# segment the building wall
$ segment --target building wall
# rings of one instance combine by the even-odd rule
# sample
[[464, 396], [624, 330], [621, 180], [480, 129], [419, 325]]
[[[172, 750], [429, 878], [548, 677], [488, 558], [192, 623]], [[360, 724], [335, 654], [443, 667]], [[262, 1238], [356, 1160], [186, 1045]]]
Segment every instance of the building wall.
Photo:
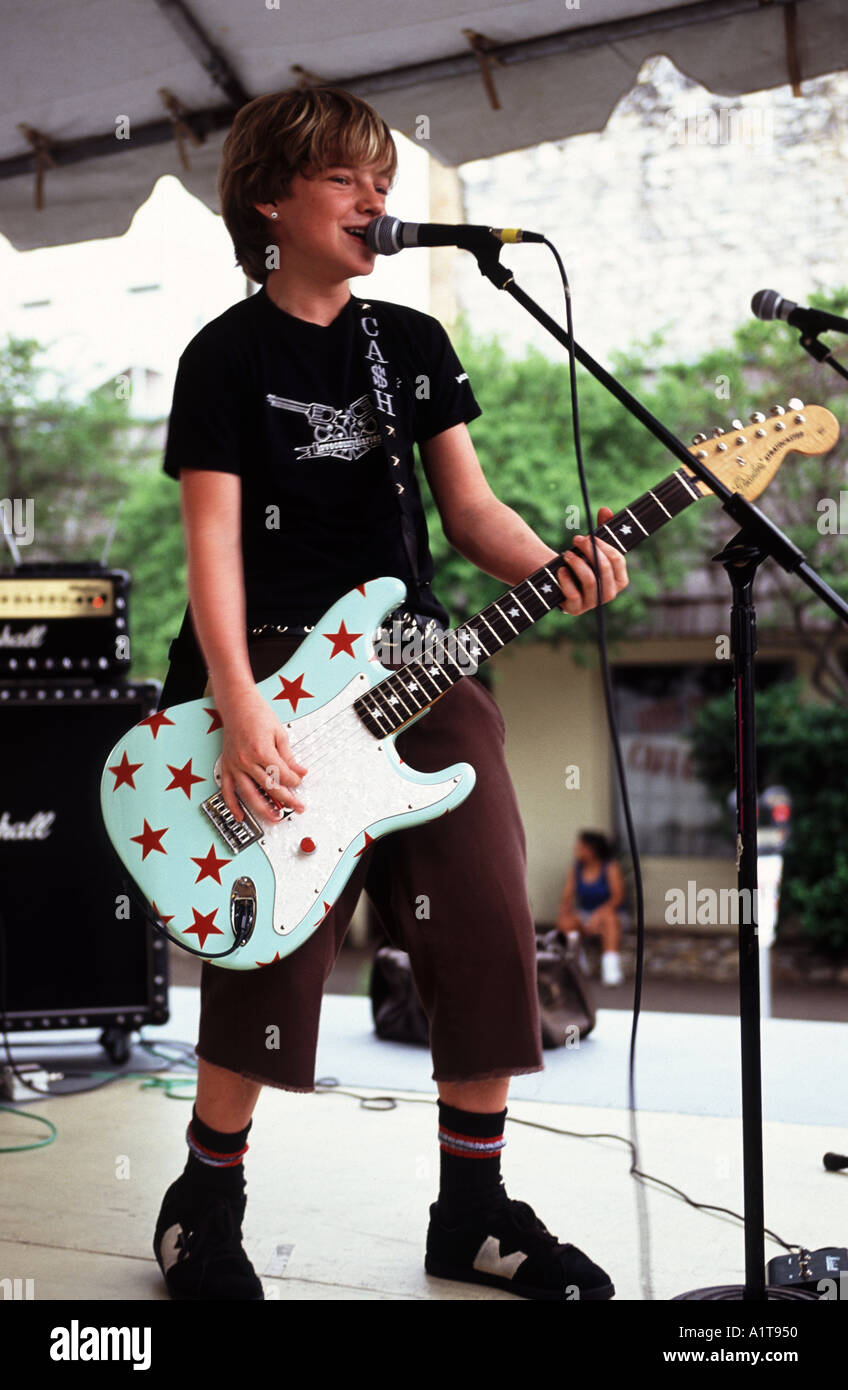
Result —
[[[516, 790], [528, 840], [528, 889], [536, 922], [553, 922], [577, 832], [590, 828], [614, 832], [614, 765], [605, 713], [603, 687], [595, 659], [590, 666], [577, 664], [569, 647], [525, 642], [506, 648], [491, 664], [493, 690], [503, 712], [507, 728], [506, 758]], [[735, 864], [732, 855], [727, 858], [644, 856], [642, 860], [646, 926], [666, 927], [666, 894], [671, 888], [686, 892], [689, 879], [718, 893], [736, 886]], [[622, 664], [706, 663], [715, 660], [715, 646], [709, 639], [648, 639], [616, 646], [614, 659]], [[810, 656], [789, 642], [760, 644], [759, 659], [793, 660], [802, 679], [810, 673]], [[620, 852], [627, 854], [626, 840], [622, 837]], [[579, 787], [573, 785], [575, 767], [579, 775]]]

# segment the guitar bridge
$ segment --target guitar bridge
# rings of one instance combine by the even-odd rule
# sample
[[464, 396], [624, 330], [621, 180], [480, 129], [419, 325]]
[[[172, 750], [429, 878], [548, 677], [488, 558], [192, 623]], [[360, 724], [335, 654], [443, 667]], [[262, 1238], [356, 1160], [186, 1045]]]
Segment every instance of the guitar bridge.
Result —
[[238, 853], [249, 847], [262, 837], [264, 831], [247, 809], [242, 806], [244, 819], [238, 822], [219, 791], [199, 804], [199, 808], [207, 817], [233, 853]]

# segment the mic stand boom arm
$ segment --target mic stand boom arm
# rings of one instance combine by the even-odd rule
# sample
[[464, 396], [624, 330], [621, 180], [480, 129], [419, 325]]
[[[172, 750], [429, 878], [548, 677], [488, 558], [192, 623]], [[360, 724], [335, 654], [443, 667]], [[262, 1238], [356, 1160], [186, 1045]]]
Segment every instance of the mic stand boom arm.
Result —
[[754, 688], [754, 656], [756, 649], [756, 615], [753, 600], [753, 583], [758, 565], [770, 554], [785, 570], [798, 576], [848, 624], [848, 605], [809, 567], [801, 550], [755, 506], [726, 487], [699, 459], [517, 285], [511, 272], [499, 263], [500, 242], [473, 249], [482, 274], [500, 289], [505, 290], [564, 347], [572, 346], [576, 359], [675, 456], [718, 496], [724, 508], [742, 528], [715, 559], [723, 563], [732, 584], [731, 633], [734, 681], [737, 812], [737, 877], [740, 903], [754, 909], [739, 913], [739, 961], [745, 1268], [745, 1284], [704, 1288], [679, 1296], [683, 1300], [754, 1300], [815, 1297], [797, 1290], [765, 1286], [759, 955], [757, 935], [757, 765]]
[[[771, 555], [787, 572], [796, 573], [848, 626], [848, 606], [807, 563], [803, 553], [761, 510], [738, 493], [733, 492], [716, 476], [634, 396], [574, 340], [573, 347], [575, 357], [636, 419], [718, 496], [724, 509], [744, 529], [765, 555]], [[498, 261], [502, 244], [493, 237], [491, 246], [473, 250], [482, 274], [498, 288], [507, 292], [543, 327], [568, 350], [569, 334], [517, 285], [512, 272]]]

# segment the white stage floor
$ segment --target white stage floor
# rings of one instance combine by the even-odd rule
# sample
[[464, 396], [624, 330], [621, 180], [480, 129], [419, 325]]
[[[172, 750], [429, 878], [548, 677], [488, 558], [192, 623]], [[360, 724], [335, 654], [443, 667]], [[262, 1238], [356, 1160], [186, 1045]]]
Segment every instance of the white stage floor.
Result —
[[[422, 1264], [429, 1206], [438, 1191], [435, 1092], [427, 1050], [378, 1041], [373, 1034], [368, 999], [332, 995], [325, 998], [317, 1073], [361, 1094], [397, 1096], [394, 1110], [367, 1109], [345, 1094], [263, 1091], [250, 1139], [245, 1242], [271, 1300], [501, 1300], [511, 1295], [427, 1278]], [[600, 1010], [596, 1032], [578, 1048], [545, 1052], [546, 1071], [512, 1081], [503, 1172], [509, 1193], [530, 1203], [560, 1239], [573, 1241], [611, 1272], [620, 1300], [667, 1299], [688, 1288], [742, 1280], [744, 1261], [741, 1225], [725, 1217], [699, 1213], [665, 1192], [644, 1188], [649, 1219], [650, 1286], [639, 1270], [647, 1239], [639, 1227], [627, 1148], [611, 1139], [568, 1138], [513, 1122], [527, 1121], [564, 1130], [629, 1134], [626, 1077], [629, 1014]], [[58, 1125], [58, 1140], [42, 1150], [4, 1155], [0, 1274], [33, 1279], [36, 1299], [159, 1300], [166, 1296], [150, 1244], [162, 1193], [184, 1165], [189, 1102], [169, 1099], [136, 1077], [67, 1099], [34, 1100], [22, 1106]], [[823, 1172], [824, 1150], [848, 1151], [848, 1024], [769, 1020], [764, 1025], [764, 1128], [766, 1223], [787, 1241], [815, 1248], [848, 1242], [848, 1188], [845, 1176]], [[723, 1016], [645, 1014], [640, 1021], [637, 1082], [641, 1168], [682, 1188], [696, 1200], [742, 1209], [737, 1021]], [[199, 992], [175, 987], [169, 1024], [145, 1030], [145, 1037], [194, 1041]], [[0, 1111], [0, 1147], [37, 1141], [43, 1131], [30, 1120]], [[74, 1067], [107, 1065], [89, 1035], [51, 1035], [66, 1044], [76, 1037]], [[16, 1058], [26, 1057], [22, 1035], [12, 1035]], [[149, 1068], [150, 1058], [135, 1048], [132, 1064]], [[768, 1241], [767, 1259], [782, 1252]]]

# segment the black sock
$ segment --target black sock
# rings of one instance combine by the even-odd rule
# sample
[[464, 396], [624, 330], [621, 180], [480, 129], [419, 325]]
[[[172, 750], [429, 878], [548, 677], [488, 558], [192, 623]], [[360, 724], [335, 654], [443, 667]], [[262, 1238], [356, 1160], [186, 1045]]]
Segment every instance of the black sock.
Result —
[[189, 1154], [183, 1176], [192, 1193], [198, 1197], [215, 1194], [240, 1197], [244, 1189], [244, 1175], [243, 1158], [248, 1149], [247, 1136], [252, 1124], [252, 1119], [243, 1130], [231, 1133], [216, 1131], [201, 1121], [193, 1108], [192, 1117], [186, 1133]]
[[455, 1225], [500, 1203], [505, 1197], [500, 1171], [500, 1154], [505, 1142], [504, 1133], [507, 1110], [492, 1114], [469, 1112], [448, 1106], [440, 1100], [438, 1104], [439, 1115], [440, 1171], [439, 1212], [446, 1224]]

